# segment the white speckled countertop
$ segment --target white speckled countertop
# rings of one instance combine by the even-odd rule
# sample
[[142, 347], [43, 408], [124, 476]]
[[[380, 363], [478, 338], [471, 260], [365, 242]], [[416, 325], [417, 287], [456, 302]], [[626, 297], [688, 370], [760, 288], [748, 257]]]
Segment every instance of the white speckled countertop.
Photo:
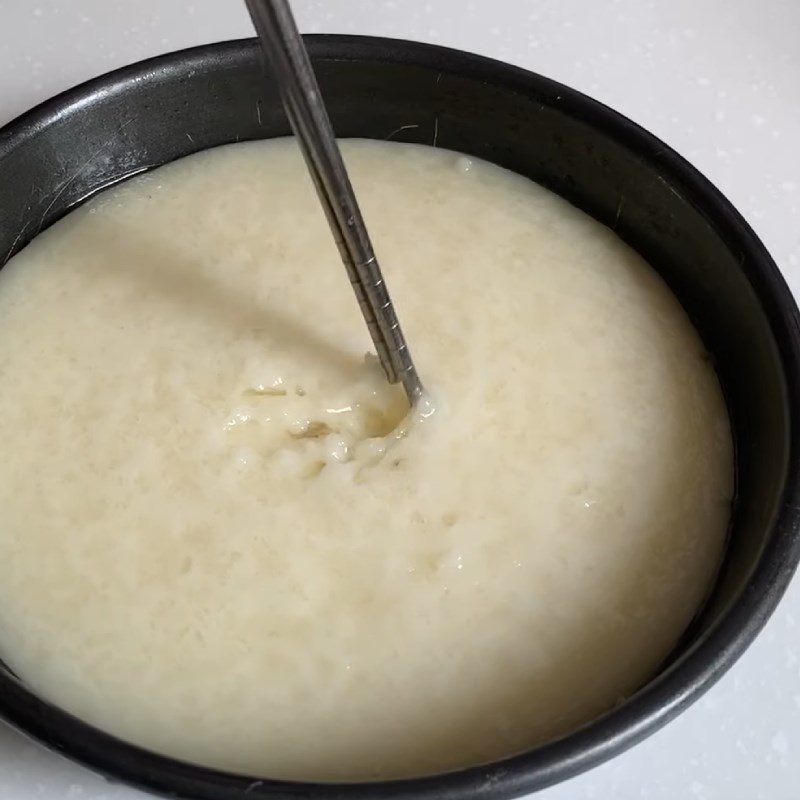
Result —
[[[302, 30], [372, 34], [418, 39], [478, 52], [535, 70], [596, 97], [648, 128], [688, 158], [726, 193], [762, 237], [796, 292], [800, 292], [800, 4], [799, 0], [342, 0], [334, 2], [294, 0]], [[714, 689], [673, 723], [632, 750], [586, 774], [536, 795], [543, 800], [627, 800], [632, 797], [653, 800], [796, 800], [800, 793], [800, 581], [796, 580], [759, 639]], [[57, 92], [95, 75], [149, 56], [205, 42], [252, 35], [242, 3], [237, 0], [177, 3], [160, 0], [0, 0], [0, 124]], [[0, 800], [134, 800], [143, 794], [107, 782], [49, 753], [0, 724]]]

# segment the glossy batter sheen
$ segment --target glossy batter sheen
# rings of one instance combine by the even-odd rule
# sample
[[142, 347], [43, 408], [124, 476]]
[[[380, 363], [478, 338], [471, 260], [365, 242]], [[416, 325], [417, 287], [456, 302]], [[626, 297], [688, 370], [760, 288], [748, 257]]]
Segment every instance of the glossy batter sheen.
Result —
[[511, 754], [569, 731], [602, 713], [648, 680], [683, 632], [708, 590], [722, 551], [732, 490], [732, 447], [722, 394], [697, 334], [659, 277], [610, 232], [544, 189], [496, 167], [442, 150], [386, 143], [344, 142], [344, 151], [410, 344], [437, 410], [425, 419], [407, 419], [403, 392], [384, 383], [348, 282], [295, 145], [285, 140], [225, 147], [179, 161], [105, 193], [42, 234], [0, 272], [0, 656], [37, 691], [96, 726], [160, 752], [256, 776], [335, 780], [414, 775], [474, 764]]

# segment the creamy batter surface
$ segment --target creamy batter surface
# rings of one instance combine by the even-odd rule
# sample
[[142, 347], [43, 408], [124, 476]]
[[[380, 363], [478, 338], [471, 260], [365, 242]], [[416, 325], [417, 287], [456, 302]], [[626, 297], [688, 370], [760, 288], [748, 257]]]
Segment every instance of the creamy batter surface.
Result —
[[722, 393], [696, 332], [662, 280], [614, 234], [544, 189], [497, 167], [442, 150], [398, 144], [346, 141], [343, 150], [398, 311], [436, 412], [408, 417], [403, 391], [385, 384], [350, 287], [295, 144], [283, 140], [230, 146], [183, 159], [104, 193], [39, 236], [0, 272], [0, 657], [42, 695], [109, 732], [174, 757], [259, 776], [333, 780], [415, 775], [498, 759], [565, 733], [605, 711], [648, 680], [684, 631], [709, 587], [722, 552], [732, 491], [732, 445]]

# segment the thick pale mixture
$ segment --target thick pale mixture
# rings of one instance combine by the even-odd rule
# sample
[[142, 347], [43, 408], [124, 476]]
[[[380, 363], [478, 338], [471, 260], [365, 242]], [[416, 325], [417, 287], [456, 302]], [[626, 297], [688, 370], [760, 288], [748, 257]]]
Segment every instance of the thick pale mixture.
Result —
[[105, 730], [176, 757], [253, 775], [313, 779], [359, 779], [427, 773], [504, 757], [582, 725], [643, 685], [665, 658], [705, 597], [722, 551], [732, 490], [732, 452], [726, 407], [699, 338], [662, 280], [611, 232], [531, 182], [487, 164], [428, 147], [346, 141], [344, 151], [405, 330], [437, 410], [424, 420], [407, 420], [402, 390], [385, 385], [348, 282], [295, 145], [284, 140], [226, 147], [182, 160], [108, 191], [41, 235], [0, 273], [0, 658], [47, 698]]

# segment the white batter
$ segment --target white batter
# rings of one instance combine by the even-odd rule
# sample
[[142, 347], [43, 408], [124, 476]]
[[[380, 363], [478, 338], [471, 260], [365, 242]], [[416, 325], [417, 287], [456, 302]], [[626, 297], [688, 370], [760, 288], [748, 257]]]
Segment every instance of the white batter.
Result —
[[407, 337], [437, 410], [425, 420], [407, 420], [402, 390], [386, 385], [374, 359], [364, 359], [371, 343], [301, 160], [290, 140], [229, 146], [185, 159], [108, 191], [41, 235], [0, 273], [0, 657], [46, 697], [99, 727], [163, 753], [251, 775], [307, 779], [360, 779], [428, 773], [504, 757], [576, 728], [646, 683], [683, 632], [708, 590], [722, 551], [732, 490], [732, 449], [725, 405], [699, 338], [660, 278], [611, 232], [542, 188], [496, 167], [441, 150], [388, 143], [344, 142], [344, 152]]

